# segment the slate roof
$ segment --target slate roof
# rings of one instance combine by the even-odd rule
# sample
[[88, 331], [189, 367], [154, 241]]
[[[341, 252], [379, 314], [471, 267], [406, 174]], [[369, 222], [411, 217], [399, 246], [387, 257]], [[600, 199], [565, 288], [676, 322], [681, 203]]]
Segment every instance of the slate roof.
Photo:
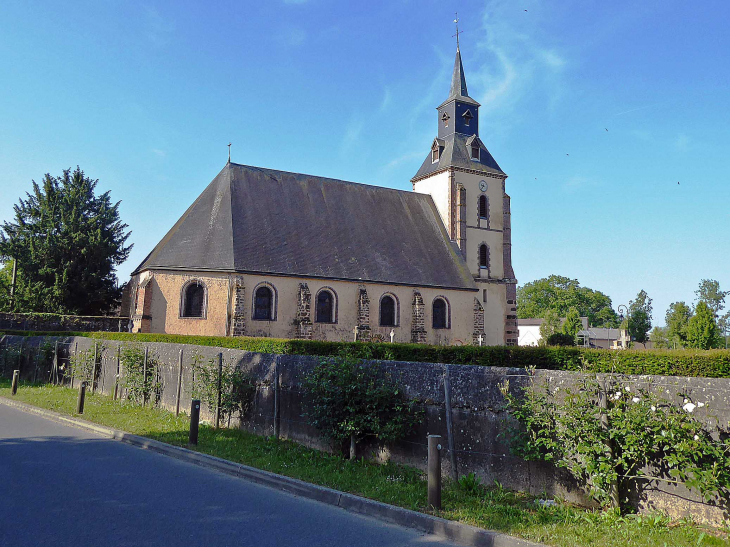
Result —
[[415, 180], [448, 167], [457, 167], [506, 176], [480, 139], [481, 149], [479, 161], [471, 159], [470, 148], [466, 141], [472, 142], [473, 137], [458, 133], [454, 133], [444, 138], [444, 146], [438, 162], [433, 163], [429, 153], [419, 170], [411, 180]]
[[136, 270], [134, 274], [150, 269], [259, 273], [448, 288], [476, 290], [476, 285], [457, 247], [449, 239], [431, 196], [326, 178], [228, 163]]
[[439, 108], [445, 104], [455, 99], [465, 103], [480, 106], [478, 102], [468, 96], [468, 91], [459, 48], [457, 47], [454, 69], [453, 68], [452, 79], [449, 96]]

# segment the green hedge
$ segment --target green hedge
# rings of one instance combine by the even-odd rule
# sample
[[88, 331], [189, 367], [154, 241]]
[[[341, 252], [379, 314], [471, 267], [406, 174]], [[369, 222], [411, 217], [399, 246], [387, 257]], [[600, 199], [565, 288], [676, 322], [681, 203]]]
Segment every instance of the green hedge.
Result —
[[30, 335], [81, 336], [99, 339], [144, 342], [159, 342], [221, 347], [266, 353], [328, 356], [337, 354], [347, 347], [356, 357], [403, 361], [527, 368], [534, 367], [539, 369], [615, 373], [730, 378], [730, 350], [598, 350], [573, 347], [443, 346], [390, 343], [333, 342], [268, 338], [193, 336], [158, 334], [144, 334], [93, 332], [12, 332], [12, 334]]

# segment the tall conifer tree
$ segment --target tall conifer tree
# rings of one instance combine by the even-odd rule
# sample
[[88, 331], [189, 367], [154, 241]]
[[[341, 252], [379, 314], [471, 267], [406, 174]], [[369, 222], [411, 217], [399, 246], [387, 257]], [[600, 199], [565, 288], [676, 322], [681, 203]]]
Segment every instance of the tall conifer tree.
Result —
[[0, 258], [4, 261], [17, 260], [18, 272], [13, 310], [18, 311], [46, 312], [85, 315], [99, 315], [111, 311], [119, 302], [122, 290], [117, 286], [116, 267], [128, 257], [131, 246], [125, 245], [130, 233], [119, 217], [119, 202], [112, 204], [109, 191], [95, 195], [98, 180], [92, 180], [77, 166], [76, 170], [67, 169], [59, 178], [46, 174], [41, 184], [32, 181], [32, 191], [14, 207], [14, 222], [4, 222], [0, 232]]

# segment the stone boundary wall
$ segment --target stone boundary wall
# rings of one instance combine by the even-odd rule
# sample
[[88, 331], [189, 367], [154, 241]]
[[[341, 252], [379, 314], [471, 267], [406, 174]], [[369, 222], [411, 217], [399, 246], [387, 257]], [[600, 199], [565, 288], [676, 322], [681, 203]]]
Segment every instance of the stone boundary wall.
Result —
[[130, 319], [125, 317], [81, 316], [46, 314], [0, 313], [0, 330], [45, 331], [55, 332], [60, 331], [72, 331], [93, 332], [97, 331], [112, 332], [130, 332], [129, 328], [131, 323]]
[[[425, 413], [423, 422], [412, 436], [403, 441], [386, 446], [373, 443], [359, 448], [360, 453], [382, 460], [388, 459], [426, 469], [426, 434], [440, 434], [448, 447], [445, 390], [446, 378], [450, 382], [454, 451], [459, 476], [473, 471], [486, 485], [498, 481], [506, 488], [549, 497], [557, 496], [571, 502], [590, 505], [590, 501], [581, 487], [560, 471], [543, 462], [527, 462], [510, 454], [508, 441], [503, 435], [510, 418], [498, 385], [508, 378], [511, 391], [528, 385], [529, 377], [524, 369], [403, 362], [379, 361], [380, 365], [402, 386], [406, 394], [423, 402]], [[233, 349], [163, 343], [144, 343], [160, 364], [159, 374], [163, 386], [160, 405], [175, 410], [180, 350], [184, 353], [180, 409], [186, 413], [190, 407], [192, 378], [190, 365], [195, 355], [208, 361], [222, 352], [224, 362], [245, 369], [259, 379], [255, 402], [249, 414], [232, 424], [261, 435], [272, 435], [274, 430], [274, 389], [278, 366], [280, 391], [280, 435], [319, 450], [337, 451], [344, 449], [322, 439], [306, 421], [306, 394], [301, 391], [302, 378], [320, 361], [320, 357], [254, 353]], [[21, 377], [26, 380], [49, 378], [51, 361], [33, 358], [43, 355], [42, 347], [49, 348], [59, 341], [59, 365], [64, 371], [69, 358], [76, 352], [89, 351], [97, 344], [99, 370], [94, 389], [107, 394], [112, 394], [117, 370], [117, 349], [122, 342], [76, 337], [56, 338], [0, 336], [0, 374], [8, 378], [20, 359]], [[685, 395], [705, 405], [695, 411], [699, 420], [727, 425], [730, 418], [730, 379], [717, 379], [659, 376], [621, 376], [621, 380], [634, 388], [648, 388], [680, 405]], [[691, 516], [699, 522], [720, 524], [728, 518], [728, 505], [722, 500], [706, 503], [683, 487], [660, 482], [651, 484], [630, 494], [633, 503], [643, 511], [661, 510], [673, 517]], [[571, 372], [539, 370], [535, 374], [537, 383], [546, 383], [553, 389], [577, 385], [585, 375]], [[451, 455], [445, 450], [442, 458], [444, 477], [452, 474]], [[202, 419], [211, 420], [211, 409], [203, 408]], [[7, 347], [15, 348], [15, 353], [4, 351]]]

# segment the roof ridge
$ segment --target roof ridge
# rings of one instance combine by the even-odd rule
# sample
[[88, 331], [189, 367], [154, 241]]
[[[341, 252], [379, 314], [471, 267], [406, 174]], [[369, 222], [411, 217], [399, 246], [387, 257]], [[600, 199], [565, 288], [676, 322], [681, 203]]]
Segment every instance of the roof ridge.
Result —
[[233, 165], [259, 171], [265, 174], [268, 172], [280, 173], [290, 175], [295, 175], [309, 177], [315, 179], [323, 180], [350, 185], [361, 186], [374, 189], [404, 193], [410, 195], [415, 193], [411, 190], [406, 190], [381, 186], [373, 184], [362, 183], [322, 176], [305, 173], [300, 173], [291, 171], [287, 171], [236, 163], [232, 162], [228, 165]]

